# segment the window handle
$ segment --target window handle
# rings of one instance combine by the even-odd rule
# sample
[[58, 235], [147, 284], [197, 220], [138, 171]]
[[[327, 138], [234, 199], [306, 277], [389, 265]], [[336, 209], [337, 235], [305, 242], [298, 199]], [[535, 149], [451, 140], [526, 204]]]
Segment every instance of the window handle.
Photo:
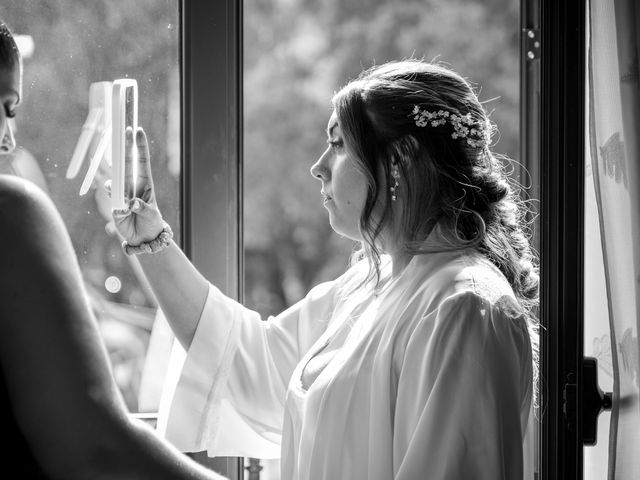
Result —
[[583, 383], [582, 394], [582, 406], [583, 422], [582, 429], [583, 445], [592, 446], [597, 443], [597, 427], [598, 417], [601, 412], [610, 410], [612, 409], [613, 397], [611, 392], [604, 392], [599, 388], [597, 377], [598, 370], [596, 358], [590, 357], [583, 357], [582, 374]]

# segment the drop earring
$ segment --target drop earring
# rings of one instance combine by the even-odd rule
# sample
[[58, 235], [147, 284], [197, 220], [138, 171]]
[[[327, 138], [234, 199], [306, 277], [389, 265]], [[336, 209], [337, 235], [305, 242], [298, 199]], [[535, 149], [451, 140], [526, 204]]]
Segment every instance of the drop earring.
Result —
[[399, 182], [400, 176], [397, 164], [393, 162], [391, 170], [391, 176], [393, 184], [390, 188], [391, 195], [391, 199], [392, 201], [396, 201], [397, 197], [397, 190], [399, 186]]

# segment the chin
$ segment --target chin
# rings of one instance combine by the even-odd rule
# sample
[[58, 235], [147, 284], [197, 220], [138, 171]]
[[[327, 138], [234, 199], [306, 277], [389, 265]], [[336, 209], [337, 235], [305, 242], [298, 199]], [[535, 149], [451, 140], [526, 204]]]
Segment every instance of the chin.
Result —
[[357, 226], [351, 225], [347, 225], [330, 216], [330, 225], [335, 232], [339, 235], [350, 239], [356, 241], [362, 241], [362, 237], [359, 230]]

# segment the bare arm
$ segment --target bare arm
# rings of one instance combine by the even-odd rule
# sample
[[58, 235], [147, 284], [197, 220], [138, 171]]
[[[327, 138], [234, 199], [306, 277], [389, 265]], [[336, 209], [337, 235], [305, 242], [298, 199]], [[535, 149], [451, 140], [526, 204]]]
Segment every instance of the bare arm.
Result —
[[140, 255], [138, 259], [146, 277], [167, 320], [177, 338], [186, 350], [191, 343], [208, 293], [209, 283], [195, 267], [177, 245], [173, 241], [170, 246], [164, 250], [155, 254]]
[[[207, 296], [209, 284], [175, 243], [171, 242], [170, 246], [164, 250], [153, 254], [143, 254], [136, 257], [174, 333], [184, 347], [188, 348], [192, 340]], [[157, 205], [152, 176], [148, 143], [144, 131], [140, 128], [136, 133], [139, 171], [136, 183], [136, 192], [132, 191], [133, 180], [131, 169], [126, 169], [126, 188], [129, 201], [126, 208], [113, 211], [114, 224], [120, 236], [133, 246], [156, 239], [164, 224]], [[127, 156], [131, 151], [132, 133], [127, 131]]]

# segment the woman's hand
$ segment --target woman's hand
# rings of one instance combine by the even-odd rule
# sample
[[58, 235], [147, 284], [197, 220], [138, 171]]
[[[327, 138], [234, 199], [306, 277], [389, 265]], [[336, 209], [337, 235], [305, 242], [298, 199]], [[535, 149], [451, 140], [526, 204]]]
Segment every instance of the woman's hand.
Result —
[[129, 245], [136, 246], [155, 239], [164, 228], [164, 222], [156, 202], [150, 164], [150, 157], [148, 143], [144, 130], [139, 126], [136, 133], [136, 142], [138, 154], [138, 173], [134, 188], [134, 180], [131, 157], [132, 153], [133, 133], [129, 128], [126, 133], [125, 192], [127, 203], [125, 208], [112, 210], [112, 215], [117, 232]]

